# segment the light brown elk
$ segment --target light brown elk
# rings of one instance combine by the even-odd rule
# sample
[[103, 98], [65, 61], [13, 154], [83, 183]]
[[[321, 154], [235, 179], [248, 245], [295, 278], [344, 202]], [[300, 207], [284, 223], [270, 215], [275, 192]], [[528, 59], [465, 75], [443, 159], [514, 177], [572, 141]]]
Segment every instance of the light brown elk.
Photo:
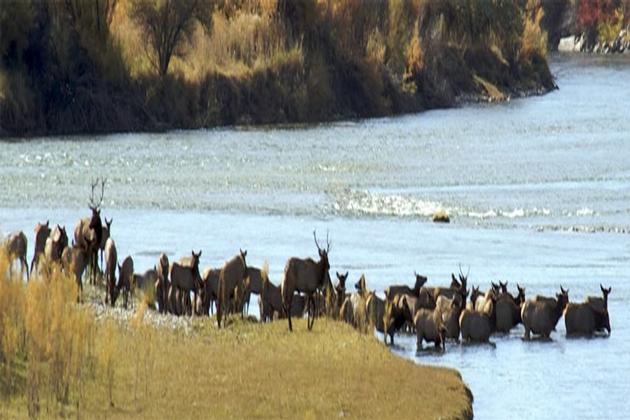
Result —
[[19, 260], [21, 273], [22, 275], [26, 270], [27, 280], [29, 276], [29, 269], [26, 257], [27, 247], [27, 239], [25, 234], [21, 231], [19, 231], [8, 236], [5, 243], [5, 248], [11, 262], [10, 267], [12, 272], [13, 261]]
[[105, 226], [102, 226], [102, 236], [99, 248], [100, 249], [101, 267], [103, 267], [103, 261], [106, 243], [107, 241], [111, 236], [111, 227], [113, 220], [113, 218], [108, 221], [106, 217], [104, 219], [105, 222]]
[[464, 308], [464, 298], [459, 294], [455, 294], [452, 299], [444, 296], [439, 296], [436, 303], [436, 310], [441, 319], [442, 326], [444, 327], [445, 331], [442, 338], [452, 339], [458, 341], [460, 333], [459, 321], [460, 315]]
[[435, 287], [431, 289], [433, 296], [433, 298], [436, 302], [439, 296], [444, 296], [448, 298], [453, 298], [454, 294], [459, 294], [464, 297], [463, 301], [465, 301], [465, 298], [468, 294], [467, 286], [467, 282], [468, 274], [464, 275], [460, 269], [460, 273], [458, 274], [459, 280], [458, 280], [453, 273], [451, 276], [451, 283], [448, 288], [444, 287]]
[[392, 302], [388, 299], [385, 300], [385, 311], [384, 324], [386, 327], [386, 331], [384, 334], [384, 341], [387, 345], [387, 336], [390, 336], [390, 344], [394, 346], [394, 334], [402, 328], [406, 324], [413, 321], [414, 316], [411, 312], [405, 294], [399, 294], [401, 295], [396, 295]]
[[[269, 322], [276, 318], [281, 319], [288, 317], [282, 303], [281, 288], [268, 280], [263, 280], [263, 287], [258, 299], [260, 314], [261, 318], [260, 319], [261, 322]], [[305, 301], [305, 297], [298, 295], [296, 295], [292, 302], [291, 312], [291, 316], [296, 317], [300, 317], [304, 315]]]
[[370, 291], [368, 294], [365, 305], [366, 305], [366, 310], [368, 322], [375, 327], [378, 332], [384, 333], [385, 301], [377, 296], [374, 291]]
[[108, 238], [105, 247], [105, 272], [106, 294], [106, 299], [105, 297], [106, 304], [109, 303], [114, 307], [115, 300], [116, 274], [116, 269], [118, 262], [116, 244], [112, 238]]
[[494, 319], [493, 321], [492, 313], [494, 310], [494, 303], [492, 299], [485, 304], [484, 311], [480, 311], [465, 309], [461, 312], [459, 320], [461, 337], [464, 342], [488, 342], [493, 329]]
[[260, 295], [262, 288], [263, 279], [263, 275], [265, 275], [265, 268], [260, 268], [248, 266], [247, 269], [247, 276], [248, 280], [247, 285], [243, 298], [244, 309], [245, 313], [249, 313], [249, 305], [252, 292], [257, 295]]
[[[247, 277], [247, 268], [246, 259], [247, 251], [239, 250], [239, 254], [235, 256], [231, 259], [225, 262], [220, 274], [219, 281], [219, 293], [217, 305], [217, 321], [219, 329], [224, 316], [224, 314], [227, 318], [228, 313], [241, 309], [242, 296], [237, 295], [237, 290], [244, 290], [244, 282]], [[232, 301], [232, 305], [229, 305], [230, 301]]]
[[573, 303], [569, 303], [564, 311], [564, 315], [566, 331], [567, 336], [591, 336], [597, 332], [605, 330], [610, 334], [611, 329], [607, 303], [608, 301], [608, 295], [611, 291], [611, 288], [605, 289], [601, 284], [600, 287], [603, 294], [603, 298], [598, 298], [588, 297], [585, 302], [577, 304]]
[[549, 298], [534, 300], [529, 300], [525, 302], [521, 310], [521, 316], [523, 324], [525, 328], [524, 339], [529, 340], [531, 332], [545, 338], [549, 338], [551, 332], [555, 327], [569, 301], [568, 290], [564, 290], [561, 285], [561, 293], [557, 294], [555, 299]]
[[[307, 324], [308, 330], [312, 329], [315, 317], [315, 303], [314, 298], [317, 291], [322, 289], [326, 282], [329, 281], [329, 272], [330, 266], [328, 256], [330, 249], [330, 243], [327, 236], [326, 248], [321, 248], [318, 243], [315, 230], [313, 234], [319, 257], [317, 262], [310, 258], [302, 259], [295, 257], [290, 258], [285, 265], [284, 276], [281, 287], [284, 308], [286, 310], [291, 308], [295, 292], [301, 292], [305, 294], [307, 305], [307, 311], [308, 315]], [[288, 310], [288, 320], [289, 330], [292, 331], [291, 313]]]
[[51, 233], [47, 239], [45, 245], [45, 251], [44, 251], [46, 258], [49, 262], [60, 262], [63, 250], [68, 246], [68, 238], [65, 227], [57, 225], [56, 226]]
[[156, 298], [159, 308], [160, 313], [166, 313], [167, 309], [168, 295], [169, 287], [170, 287], [168, 275], [169, 269], [169, 260], [165, 253], [161, 253], [158, 260], [158, 264], [156, 265], [157, 279], [155, 284], [156, 294]]
[[116, 290], [112, 305], [112, 307], [115, 303], [122, 290], [123, 296], [123, 304], [126, 309], [128, 305], [128, 300], [131, 289], [133, 278], [134, 268], [134, 264], [133, 260], [131, 256], [127, 256], [123, 261], [122, 265], [118, 263], [118, 267], [119, 275], [118, 282], [115, 289]]
[[40, 258], [44, 255], [46, 241], [49, 236], [51, 232], [49, 225], [49, 221], [47, 219], [46, 223], [38, 223], [34, 230], [35, 236], [34, 249], [34, 253], [33, 257], [31, 261], [30, 269], [31, 273], [36, 268], [39, 263]]
[[74, 275], [78, 288], [79, 295], [77, 300], [80, 300], [83, 289], [82, 277], [88, 262], [88, 250], [91, 244], [89, 241], [87, 242], [83, 242], [82, 245], [75, 245], [71, 247], [66, 247], [62, 253], [62, 258], [61, 258], [63, 270], [67, 273], [71, 273]]
[[199, 272], [199, 259], [202, 253], [200, 250], [197, 254], [192, 250], [190, 259], [183, 259], [179, 262], [172, 262], [169, 273], [171, 285], [169, 292], [169, 301], [173, 301], [175, 293], [180, 293], [180, 298], [174, 300], [176, 307], [174, 308], [176, 315], [181, 315], [184, 313], [183, 309], [184, 297], [187, 293], [190, 300], [190, 293], [195, 292], [195, 300], [198, 292], [202, 285], [201, 276]]
[[210, 315], [213, 311], [213, 305], [218, 299], [218, 291], [221, 269], [218, 269], [209, 267], [204, 270], [202, 276], [203, 286], [200, 293], [202, 301], [202, 313], [205, 315]]

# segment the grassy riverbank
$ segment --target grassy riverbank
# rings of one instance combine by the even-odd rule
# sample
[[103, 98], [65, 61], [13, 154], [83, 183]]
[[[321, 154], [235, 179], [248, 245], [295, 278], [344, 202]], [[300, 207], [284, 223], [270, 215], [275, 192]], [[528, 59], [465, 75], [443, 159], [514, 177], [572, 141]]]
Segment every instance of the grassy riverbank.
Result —
[[541, 30], [542, 6], [535, 0], [515, 2], [468, 2], [462, 6], [460, 0], [387, 0], [369, 4], [354, 0], [276, 0], [231, 2], [199, 0], [61, 2], [50, 0], [7, 0], [11, 7], [0, 12], [0, 27], [3, 31], [0, 46], [0, 136], [27, 136], [66, 133], [96, 133], [122, 131], [146, 131], [208, 127], [220, 125], [307, 122], [382, 116], [457, 105], [461, 100], [499, 100], [511, 96], [545, 92], [555, 87], [546, 62], [546, 34]]
[[27, 286], [20, 280], [13, 280], [6, 276], [6, 259], [0, 259], [0, 370], [0, 418], [44, 417], [111, 418], [209, 418], [329, 418], [350, 416], [360, 418], [469, 418], [472, 412], [472, 400], [458, 373], [454, 370], [421, 366], [395, 356], [372, 336], [358, 334], [348, 325], [323, 319], [317, 320], [313, 331], [308, 332], [304, 321], [297, 321], [294, 334], [288, 333], [285, 321], [265, 324], [236, 320], [226, 329], [217, 330], [215, 323], [207, 319], [189, 319], [187, 328], [173, 327], [166, 317], [158, 324], [145, 322], [151, 315], [141, 306], [127, 322], [109, 312], [97, 314], [92, 304], [75, 305], [76, 287], [73, 281], [59, 274], [53, 274], [52, 280], [32, 279]]

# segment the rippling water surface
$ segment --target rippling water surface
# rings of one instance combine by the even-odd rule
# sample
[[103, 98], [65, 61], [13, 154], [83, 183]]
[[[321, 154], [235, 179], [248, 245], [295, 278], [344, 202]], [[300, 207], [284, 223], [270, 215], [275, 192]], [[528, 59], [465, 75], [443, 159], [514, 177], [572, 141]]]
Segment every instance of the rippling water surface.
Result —
[[[331, 263], [333, 271], [350, 271], [352, 283], [365, 271], [369, 287], [380, 291], [392, 281], [412, 283], [413, 270], [427, 274], [431, 284], [446, 284], [452, 270], [470, 268], [470, 282], [486, 288], [492, 279], [525, 285], [528, 295], [553, 294], [561, 284], [569, 288], [572, 302], [599, 293], [599, 283], [612, 287], [610, 302], [612, 334], [609, 338], [566, 340], [562, 318], [551, 342], [522, 343], [518, 328], [510, 336], [493, 338], [494, 346], [447, 346], [447, 353], [416, 352], [414, 337], [399, 337], [394, 352], [415, 361], [458, 368], [473, 391], [477, 418], [627, 418], [630, 383], [629, 329], [630, 193], [630, 59], [554, 57], [552, 64], [560, 90], [544, 96], [491, 105], [476, 105], [393, 118], [302, 127], [234, 129], [183, 132], [47, 138], [0, 143], [0, 232], [22, 229], [32, 238], [34, 222], [47, 220], [73, 227], [77, 218], [86, 215], [90, 178], [101, 174], [108, 177], [103, 213], [114, 217], [113, 232], [121, 255], [132, 254], [139, 270], [153, 265], [163, 250], [174, 259], [193, 249], [203, 249], [202, 264], [218, 265], [242, 248], [248, 249], [249, 264], [258, 265], [268, 259], [272, 280], [278, 282], [286, 259], [292, 255], [314, 256], [313, 228], [323, 236], [328, 229], [332, 239]], [[439, 207], [447, 210], [453, 219], [451, 225], [433, 225], [428, 219]]]

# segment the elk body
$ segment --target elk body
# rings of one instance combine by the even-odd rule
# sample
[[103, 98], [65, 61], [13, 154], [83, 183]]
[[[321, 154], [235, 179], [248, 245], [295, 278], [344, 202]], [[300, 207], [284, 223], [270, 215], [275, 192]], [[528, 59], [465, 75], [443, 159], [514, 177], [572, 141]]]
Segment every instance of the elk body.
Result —
[[416, 279], [414, 287], [410, 288], [405, 285], [391, 285], [385, 289], [385, 297], [389, 300], [393, 300], [396, 295], [406, 294], [412, 296], [418, 297], [421, 289], [427, 281], [427, 277], [414, 273]]
[[564, 309], [568, 303], [568, 290], [564, 290], [561, 286], [561, 293], [557, 294], [555, 299], [549, 298], [534, 300], [529, 300], [525, 302], [521, 310], [521, 316], [523, 324], [525, 328], [524, 339], [529, 340], [531, 332], [545, 338], [549, 338], [551, 331], [555, 329], [556, 324], [562, 315]]
[[249, 310], [249, 305], [252, 292], [257, 295], [260, 295], [262, 289], [263, 281], [263, 276], [266, 276], [268, 271], [265, 267], [261, 268], [247, 266], [247, 284], [245, 288], [245, 293], [243, 299], [243, 304], [246, 305], [245, 312], [247, 313]]
[[66, 273], [71, 273], [74, 275], [78, 288], [80, 298], [83, 288], [82, 277], [88, 262], [88, 248], [89, 244], [84, 244], [80, 246], [76, 244], [71, 247], [66, 247], [62, 253], [62, 266]]
[[525, 289], [520, 287], [517, 283], [519, 294], [515, 297], [506, 291], [507, 283], [501, 283], [502, 291], [496, 301], [496, 320], [495, 331], [503, 333], [507, 333], [515, 326], [522, 322], [521, 315], [521, 307], [525, 300]]
[[208, 267], [203, 271], [202, 278], [203, 285], [200, 293], [202, 301], [202, 313], [205, 315], [209, 315], [213, 310], [213, 303], [218, 300], [218, 291], [221, 269], [217, 269]]
[[59, 263], [61, 259], [63, 250], [68, 246], [68, 238], [65, 227], [60, 226], [56, 225], [46, 240], [45, 245], [45, 249], [44, 253], [47, 260], [51, 262], [55, 262]]
[[108, 221], [107, 218], [104, 218], [105, 222], [105, 226], [102, 226], [102, 236], [101, 241], [99, 247], [100, 251], [101, 267], [103, 267], [103, 261], [105, 250], [105, 248], [107, 241], [111, 236], [111, 225], [113, 221], [113, 218]]
[[378, 332], [384, 333], [385, 301], [377, 296], [374, 292], [369, 292], [365, 303], [368, 322], [375, 327]]
[[314, 299], [316, 292], [322, 288], [329, 279], [329, 271], [330, 267], [328, 257], [330, 246], [328, 239], [326, 248], [322, 249], [317, 241], [315, 232], [313, 232], [314, 239], [318, 250], [319, 258], [317, 262], [310, 258], [304, 259], [293, 257], [288, 260], [285, 266], [284, 272], [284, 276], [281, 287], [284, 308], [288, 313], [288, 320], [289, 330], [292, 331], [292, 325], [290, 309], [293, 301], [295, 292], [300, 292], [304, 293], [307, 301], [307, 309], [308, 315], [307, 326], [309, 330], [313, 327], [315, 314]]
[[5, 243], [5, 248], [11, 262], [10, 267], [12, 267], [15, 260], [19, 260], [20, 264], [20, 268], [22, 275], [26, 270], [27, 280], [29, 276], [29, 268], [26, 257], [27, 249], [27, 239], [25, 234], [21, 231], [9, 235]]
[[105, 247], [105, 272], [106, 294], [106, 303], [110, 303], [114, 307], [115, 299], [116, 275], [116, 269], [118, 261], [117, 250], [114, 240], [112, 238], [108, 238]]
[[411, 309], [409, 308], [407, 300], [404, 295], [398, 295], [394, 297], [393, 301], [386, 299], [385, 302], [385, 309], [384, 326], [386, 330], [384, 334], [384, 343], [387, 344], [387, 336], [390, 336], [390, 344], [394, 346], [394, 334], [402, 328], [406, 323], [413, 322], [413, 314], [411, 314]]
[[439, 304], [435, 309], [431, 310], [423, 308], [418, 310], [415, 314], [413, 321], [415, 326], [417, 342], [417, 350], [420, 351], [423, 349], [423, 341], [434, 343], [436, 348], [439, 348], [441, 344], [443, 349], [445, 348], [445, 328], [443, 324], [441, 311], [440, 313]]
[[166, 313], [167, 307], [169, 286], [169, 279], [168, 275], [169, 271], [169, 261], [167, 256], [163, 253], [161, 253], [158, 260], [158, 264], [156, 265], [157, 279], [155, 283], [156, 298], [159, 308], [160, 313]]
[[40, 258], [44, 255], [46, 241], [49, 236], [51, 232], [48, 219], [45, 224], [41, 223], [37, 224], [34, 230], [35, 236], [34, 249], [34, 253], [33, 257], [31, 261], [30, 270], [31, 273], [38, 266]]
[[123, 302], [124, 308], [127, 308], [129, 295], [130, 294], [134, 271], [134, 264], [133, 260], [131, 256], [127, 256], [123, 261], [122, 264], [118, 264], [119, 275], [118, 282], [115, 289], [116, 290], [114, 298], [112, 302], [113, 307], [115, 303], [122, 290], [123, 296]]
[[240, 306], [243, 298], [238, 296], [238, 291], [244, 291], [244, 282], [248, 275], [246, 260], [247, 251], [239, 250], [239, 254], [235, 256], [230, 260], [226, 261], [220, 273], [219, 280], [217, 310], [217, 320], [218, 326], [220, 329], [223, 316], [242, 308]]
[[442, 335], [442, 339], [446, 338], [455, 340], [459, 340], [460, 330], [459, 321], [460, 315], [464, 308], [463, 301], [461, 295], [457, 294], [452, 298], [448, 298], [444, 296], [439, 296], [437, 300], [435, 310], [437, 314], [439, 314], [441, 320], [441, 324], [445, 330]]
[[[75, 226], [74, 235], [74, 239], [76, 244], [81, 247], [85, 247], [87, 241], [89, 260], [89, 265], [91, 268], [91, 281], [95, 284], [98, 267], [98, 252], [103, 241], [103, 227], [100, 215], [100, 209], [103, 199], [106, 180], [97, 178], [91, 185], [91, 194], [89, 200], [89, 208], [91, 211], [91, 217], [80, 219]], [[96, 201], [94, 193], [100, 181], [101, 189], [100, 198]]]
[[587, 298], [585, 302], [579, 304], [569, 303], [564, 310], [564, 315], [566, 331], [567, 336], [591, 336], [597, 332], [605, 330], [610, 334], [611, 329], [607, 303], [608, 299], [608, 295], [611, 291], [611, 288], [606, 289], [600, 285], [603, 294], [603, 298], [595, 298], [591, 297]]
[[[196, 253], [193, 250], [190, 257], [171, 264], [169, 274], [171, 286], [169, 290], [168, 300], [175, 303], [175, 313], [179, 315], [183, 314], [184, 297], [187, 293], [190, 301], [190, 292], [195, 292], [195, 301], [198, 290], [202, 287], [202, 282], [199, 270], [199, 259], [202, 252]], [[175, 295], [179, 293], [179, 298]]]

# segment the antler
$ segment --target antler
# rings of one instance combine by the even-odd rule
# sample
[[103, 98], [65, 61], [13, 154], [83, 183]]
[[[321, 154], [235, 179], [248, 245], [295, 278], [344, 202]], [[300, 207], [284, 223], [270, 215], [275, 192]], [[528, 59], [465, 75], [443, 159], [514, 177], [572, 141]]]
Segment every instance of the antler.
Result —
[[314, 240], [317, 248], [319, 252], [321, 249], [317, 240], [316, 234], [316, 230], [314, 230], [313, 233]]
[[[103, 201], [104, 195], [104, 190], [106, 182], [106, 178], [102, 178], [97, 177], [91, 184], [91, 192], [89, 202], [89, 206], [95, 210], [99, 209]], [[94, 195], [95, 189], [98, 185], [100, 181], [101, 189], [100, 197], [97, 204]]]
[[329, 232], [327, 229], [326, 242], [326, 250], [328, 254], [330, 251], [331, 243], [329, 239]]

